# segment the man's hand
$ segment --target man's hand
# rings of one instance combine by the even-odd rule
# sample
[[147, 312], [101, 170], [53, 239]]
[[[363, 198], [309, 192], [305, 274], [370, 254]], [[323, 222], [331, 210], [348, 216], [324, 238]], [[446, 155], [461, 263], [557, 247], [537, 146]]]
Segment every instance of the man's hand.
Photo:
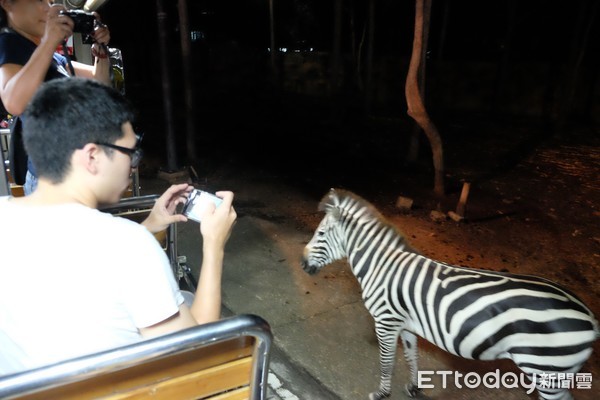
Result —
[[173, 185], [169, 188], [158, 198], [149, 215], [142, 223], [151, 233], [156, 233], [162, 231], [167, 228], [170, 224], [178, 222], [186, 222], [187, 219], [184, 215], [176, 213], [176, 209], [179, 204], [184, 204], [193, 188], [190, 184], [185, 183], [183, 184]]
[[234, 194], [230, 191], [221, 191], [214, 193], [224, 201], [217, 207], [211, 202], [202, 213], [201, 217], [200, 230], [203, 237], [203, 241], [205, 248], [208, 246], [215, 246], [222, 250], [228, 240], [237, 217], [236, 211], [232, 205]]
[[91, 51], [94, 56], [102, 59], [108, 57], [109, 55], [107, 52], [108, 47], [107, 47], [110, 40], [110, 32], [107, 26], [100, 21], [99, 13], [95, 12], [93, 13], [96, 18], [96, 23], [93, 34], [94, 42]]

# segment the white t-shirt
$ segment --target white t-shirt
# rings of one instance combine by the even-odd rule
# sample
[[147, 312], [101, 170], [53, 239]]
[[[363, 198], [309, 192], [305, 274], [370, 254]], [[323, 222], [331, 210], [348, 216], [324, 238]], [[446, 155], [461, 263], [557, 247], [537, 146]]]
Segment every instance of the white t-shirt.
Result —
[[76, 204], [33, 207], [15, 204], [6, 197], [0, 197], [0, 375], [16, 372], [111, 348], [141, 340], [138, 328], [150, 326], [175, 314], [183, 301], [165, 252], [151, 233], [137, 223]]

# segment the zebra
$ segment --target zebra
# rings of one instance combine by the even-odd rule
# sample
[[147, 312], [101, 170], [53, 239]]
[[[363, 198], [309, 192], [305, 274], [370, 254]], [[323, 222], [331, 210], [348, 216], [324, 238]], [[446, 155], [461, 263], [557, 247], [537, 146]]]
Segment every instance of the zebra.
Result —
[[402, 340], [404, 355], [410, 371], [410, 383], [405, 386], [409, 396], [416, 397], [423, 389], [418, 387], [417, 335], [448, 352], [463, 358], [481, 360], [511, 359], [525, 375], [542, 400], [572, 399], [571, 393], [562, 385], [548, 385], [548, 380], [536, 379], [561, 373], [576, 374], [593, 352], [592, 345], [600, 336], [598, 322], [588, 307], [571, 292], [544, 278], [449, 265], [421, 255], [407, 243], [404, 235], [371, 204], [356, 194], [342, 189], [331, 189], [321, 200], [318, 210], [326, 212], [312, 238], [303, 249], [302, 270], [312, 275], [333, 261], [346, 259], [360, 285], [365, 306], [373, 318], [379, 346], [380, 381], [378, 390], [369, 394], [369, 400], [379, 400], [390, 396], [392, 372], [394, 368], [398, 338]]

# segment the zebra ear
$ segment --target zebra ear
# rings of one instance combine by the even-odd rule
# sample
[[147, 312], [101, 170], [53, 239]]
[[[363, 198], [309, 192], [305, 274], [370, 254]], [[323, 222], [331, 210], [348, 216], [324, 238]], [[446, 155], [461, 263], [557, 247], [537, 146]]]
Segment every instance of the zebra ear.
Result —
[[326, 212], [327, 213], [333, 206], [333, 204], [328, 202], [326, 199], [325, 199], [320, 202], [318, 207], [318, 211]]
[[320, 211], [324, 211], [332, 216], [337, 219], [340, 217], [341, 213], [339, 207], [338, 208], [339, 203], [339, 199], [335, 189], [332, 188], [323, 198], [320, 203], [318, 209]]
[[334, 188], [331, 188], [330, 190], [321, 200], [318, 207], [318, 211], [330, 212], [329, 211], [329, 209], [333, 207], [338, 203], [337, 200], [337, 196], [336, 192]]
[[338, 220], [339, 220], [342, 214], [340, 208], [336, 206], [332, 206], [328, 212], [331, 217], [337, 221]]
[[331, 216], [335, 219], [339, 219], [341, 215], [341, 211], [337, 204], [333, 203], [323, 202], [321, 202], [319, 206], [319, 211], [322, 211]]

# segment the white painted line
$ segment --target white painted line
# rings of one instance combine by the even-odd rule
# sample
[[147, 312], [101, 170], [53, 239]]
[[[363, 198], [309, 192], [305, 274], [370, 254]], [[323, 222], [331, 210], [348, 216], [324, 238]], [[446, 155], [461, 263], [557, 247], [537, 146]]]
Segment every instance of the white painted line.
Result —
[[287, 389], [283, 388], [282, 382], [271, 370], [268, 374], [268, 384], [271, 389], [283, 400], [300, 400], [297, 396]]

